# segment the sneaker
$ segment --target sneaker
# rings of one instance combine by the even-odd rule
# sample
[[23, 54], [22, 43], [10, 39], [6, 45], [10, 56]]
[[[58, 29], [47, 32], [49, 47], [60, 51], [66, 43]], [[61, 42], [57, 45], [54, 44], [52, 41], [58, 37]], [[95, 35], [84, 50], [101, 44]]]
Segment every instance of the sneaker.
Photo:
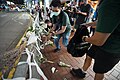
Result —
[[59, 52], [61, 50], [57, 48], [53, 51], [55, 52]]
[[87, 73], [85, 73], [79, 68], [80, 69], [75, 69], [73, 68], [70, 72], [72, 75], [80, 78], [85, 78], [86, 74]]

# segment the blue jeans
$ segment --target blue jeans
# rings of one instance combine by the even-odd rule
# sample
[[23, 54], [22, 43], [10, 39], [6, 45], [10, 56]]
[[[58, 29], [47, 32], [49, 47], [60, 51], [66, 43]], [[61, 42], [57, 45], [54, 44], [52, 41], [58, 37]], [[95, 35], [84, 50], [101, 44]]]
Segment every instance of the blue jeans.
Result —
[[62, 44], [66, 47], [67, 47], [69, 39], [70, 33], [71, 35], [71, 31], [67, 32], [62, 34], [56, 35], [57, 37], [58, 38], [54, 39], [54, 43], [57, 49], [60, 49], [59, 41], [62, 36]]

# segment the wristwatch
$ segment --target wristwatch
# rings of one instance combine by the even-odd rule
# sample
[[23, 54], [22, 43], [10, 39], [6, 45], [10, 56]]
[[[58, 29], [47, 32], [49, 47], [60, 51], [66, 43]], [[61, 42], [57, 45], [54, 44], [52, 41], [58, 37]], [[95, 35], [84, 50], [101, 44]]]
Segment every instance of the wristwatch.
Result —
[[82, 39], [83, 42], [87, 42], [84, 40], [89, 37], [87, 36], [83, 36]]

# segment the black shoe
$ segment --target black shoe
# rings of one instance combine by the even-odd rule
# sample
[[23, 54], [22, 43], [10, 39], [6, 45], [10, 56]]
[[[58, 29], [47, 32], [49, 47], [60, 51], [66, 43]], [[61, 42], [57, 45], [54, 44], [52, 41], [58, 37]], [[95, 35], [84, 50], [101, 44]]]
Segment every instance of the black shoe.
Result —
[[55, 52], [59, 52], [61, 50], [57, 48], [53, 51]]
[[79, 68], [80, 69], [75, 69], [73, 68], [70, 72], [72, 75], [80, 78], [85, 78], [86, 74], [87, 73], [85, 73]]

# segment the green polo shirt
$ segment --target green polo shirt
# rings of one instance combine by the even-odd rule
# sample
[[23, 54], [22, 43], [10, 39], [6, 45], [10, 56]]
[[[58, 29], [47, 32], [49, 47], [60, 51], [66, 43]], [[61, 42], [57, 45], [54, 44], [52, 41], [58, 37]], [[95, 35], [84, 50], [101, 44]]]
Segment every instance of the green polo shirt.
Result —
[[[62, 10], [58, 16], [53, 16], [52, 18], [52, 22], [53, 24], [57, 24], [56, 28], [57, 27], [62, 28], [60, 27], [65, 26], [66, 28], [65, 32], [63, 33], [66, 33], [70, 31], [71, 30], [71, 26], [69, 18], [67, 14], [68, 13], [66, 13], [63, 11]], [[58, 27], [58, 25], [59, 25], [59, 26]]]
[[100, 6], [99, 8], [98, 15], [98, 21], [96, 29], [97, 32], [107, 33], [111, 33], [111, 34], [103, 46], [99, 47], [102, 49], [110, 53], [113, 53], [120, 54], [120, 0], [104, 0]]

